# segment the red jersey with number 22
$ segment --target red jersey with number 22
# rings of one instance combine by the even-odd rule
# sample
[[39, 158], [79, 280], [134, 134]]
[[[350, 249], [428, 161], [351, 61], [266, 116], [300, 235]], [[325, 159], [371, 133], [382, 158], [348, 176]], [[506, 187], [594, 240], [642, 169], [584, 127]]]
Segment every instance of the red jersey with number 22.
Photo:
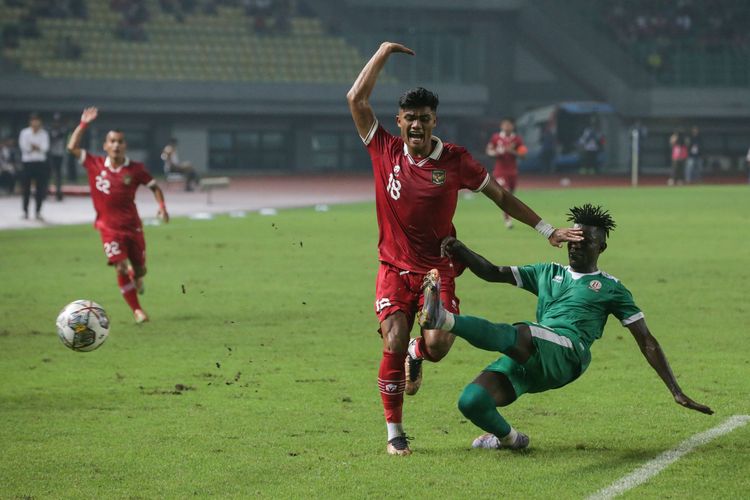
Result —
[[135, 231], [143, 226], [135, 204], [135, 193], [140, 185], [152, 186], [156, 182], [142, 163], [130, 161], [127, 157], [124, 164], [118, 168], [113, 168], [108, 157], [93, 155], [88, 153], [84, 150], [82, 154], [81, 163], [87, 171], [92, 200], [97, 214], [95, 224], [96, 228], [104, 228], [121, 231]]
[[485, 188], [490, 178], [484, 167], [471, 156], [465, 148], [442, 141], [433, 136], [433, 152], [426, 158], [414, 158], [409, 154], [402, 138], [388, 133], [376, 120], [367, 136], [363, 139], [371, 158], [375, 183], [376, 207], [379, 230], [379, 260], [407, 271], [425, 273], [436, 267], [445, 277], [457, 275], [449, 259], [440, 256], [440, 244], [444, 237], [457, 235], [452, 220], [457, 204], [459, 190], [465, 188], [478, 192]]

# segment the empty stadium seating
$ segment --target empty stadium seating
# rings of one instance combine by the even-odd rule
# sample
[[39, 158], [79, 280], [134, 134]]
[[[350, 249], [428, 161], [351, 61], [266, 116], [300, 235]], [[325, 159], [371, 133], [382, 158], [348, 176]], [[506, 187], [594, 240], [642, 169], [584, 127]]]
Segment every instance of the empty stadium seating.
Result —
[[[146, 41], [125, 41], [115, 35], [115, 29], [122, 16], [110, 8], [109, 2], [88, 0], [88, 19], [66, 18], [39, 18], [37, 22], [41, 36], [37, 38], [21, 37], [19, 48], [3, 48], [3, 56], [19, 65], [22, 70], [47, 78], [189, 81], [300, 82], [352, 82], [366, 60], [344, 38], [328, 34], [320, 20], [313, 17], [292, 16], [289, 29], [285, 34], [256, 34], [253, 29], [253, 19], [239, 7], [220, 6], [216, 15], [193, 13], [178, 22], [173, 15], [164, 13], [156, 0], [146, 0], [150, 18], [143, 25]], [[17, 23], [26, 11], [24, 7], [10, 7], [0, 3], [0, 26]], [[59, 46], [66, 38], [82, 48], [81, 56], [75, 60], [59, 57]], [[386, 75], [384, 81], [393, 81]]]

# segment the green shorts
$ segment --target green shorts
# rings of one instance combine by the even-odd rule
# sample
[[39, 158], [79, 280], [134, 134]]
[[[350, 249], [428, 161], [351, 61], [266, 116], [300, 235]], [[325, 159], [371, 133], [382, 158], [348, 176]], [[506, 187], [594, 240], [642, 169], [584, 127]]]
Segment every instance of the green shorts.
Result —
[[485, 371], [499, 372], [505, 374], [513, 386], [518, 398], [525, 393], [537, 393], [562, 387], [573, 381], [581, 375], [589, 365], [591, 357], [588, 349], [575, 335], [561, 335], [553, 330], [532, 322], [524, 322], [515, 324], [527, 324], [532, 332], [532, 339], [537, 351], [523, 364], [518, 363], [508, 356], [503, 356], [485, 368]]

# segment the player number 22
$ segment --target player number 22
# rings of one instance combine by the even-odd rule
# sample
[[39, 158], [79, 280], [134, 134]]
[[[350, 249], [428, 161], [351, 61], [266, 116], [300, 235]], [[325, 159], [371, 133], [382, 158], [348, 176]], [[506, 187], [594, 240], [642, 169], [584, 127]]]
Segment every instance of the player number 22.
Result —
[[392, 198], [397, 201], [400, 197], [400, 191], [402, 186], [400, 181], [395, 178], [393, 174], [390, 174], [388, 183], [387, 190]]
[[106, 194], [110, 194], [110, 187], [111, 183], [108, 179], [101, 176], [97, 176], [95, 180], [96, 180], [95, 185], [98, 190]]
[[117, 255], [121, 254], [121, 251], [119, 247], [119, 243], [116, 241], [111, 241], [113, 242], [104, 243], [104, 249], [106, 256], [110, 258]]

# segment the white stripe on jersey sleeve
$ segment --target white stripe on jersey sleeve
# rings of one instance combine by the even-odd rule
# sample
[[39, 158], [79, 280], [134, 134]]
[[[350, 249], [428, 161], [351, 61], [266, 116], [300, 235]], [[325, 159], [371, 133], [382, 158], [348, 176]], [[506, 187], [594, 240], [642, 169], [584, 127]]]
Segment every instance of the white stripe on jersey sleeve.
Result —
[[146, 186], [149, 188], [151, 188], [157, 185], [157, 183], [156, 179], [152, 179]]
[[475, 190], [472, 191], [474, 192], [480, 192], [487, 186], [490, 181], [490, 175], [488, 172], [485, 178], [478, 188]]
[[624, 326], [626, 326], [644, 318], [644, 316], [643, 312], [638, 312], [630, 317], [622, 320], [621, 323]]
[[516, 281], [516, 286], [520, 288], [524, 287], [523, 286], [523, 283], [517, 266], [511, 266], [511, 270], [514, 277]]
[[81, 149], [80, 152], [80, 156], [79, 156], [78, 160], [82, 165], [85, 161], [87, 153], [85, 149]]
[[363, 142], [367, 147], [371, 141], [379, 125], [379, 123], [377, 119], [375, 119], [370, 130], [369, 131], [366, 137], [361, 137], [361, 138]]

